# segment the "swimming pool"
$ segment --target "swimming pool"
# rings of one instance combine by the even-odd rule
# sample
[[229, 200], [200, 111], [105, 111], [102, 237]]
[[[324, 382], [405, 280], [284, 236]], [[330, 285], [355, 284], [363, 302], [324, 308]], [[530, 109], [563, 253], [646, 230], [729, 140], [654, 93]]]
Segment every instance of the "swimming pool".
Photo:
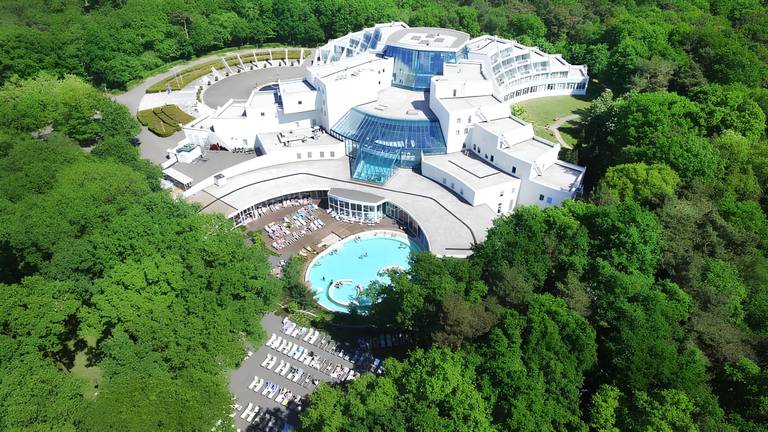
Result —
[[409, 258], [411, 251], [416, 252], [420, 250], [417, 244], [409, 240], [405, 234], [392, 231], [379, 231], [366, 232], [346, 239], [330, 247], [311, 262], [307, 271], [306, 278], [319, 304], [329, 310], [339, 312], [349, 312], [350, 308], [355, 306], [359, 290], [368, 286], [375, 279], [386, 283], [390, 279], [381, 272], [391, 267], [409, 269]]

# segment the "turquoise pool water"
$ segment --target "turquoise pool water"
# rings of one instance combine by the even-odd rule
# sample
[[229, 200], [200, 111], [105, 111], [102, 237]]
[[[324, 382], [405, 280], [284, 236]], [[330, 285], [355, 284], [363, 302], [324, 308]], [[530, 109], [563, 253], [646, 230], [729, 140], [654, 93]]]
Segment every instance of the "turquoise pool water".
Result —
[[383, 269], [393, 266], [408, 269], [410, 253], [418, 251], [418, 246], [400, 234], [393, 238], [391, 232], [378, 231], [373, 233], [365, 233], [358, 235], [359, 239], [349, 238], [339, 244], [332, 246], [332, 250], [325, 253], [314, 260], [307, 271], [306, 278], [319, 304], [329, 310], [340, 312], [348, 312], [357, 296], [359, 287], [366, 287], [374, 280], [388, 282], [388, 276], [378, 274]]

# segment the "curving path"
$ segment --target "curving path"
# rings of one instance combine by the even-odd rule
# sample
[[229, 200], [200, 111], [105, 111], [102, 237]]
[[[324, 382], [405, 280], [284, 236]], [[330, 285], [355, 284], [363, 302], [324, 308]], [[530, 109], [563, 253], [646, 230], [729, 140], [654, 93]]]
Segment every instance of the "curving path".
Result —
[[565, 123], [572, 120], [578, 119], [581, 117], [577, 114], [571, 114], [566, 116], [559, 118], [547, 127], [554, 135], [560, 145], [565, 148], [570, 148], [570, 145], [565, 142], [562, 137], [560, 133], [559, 128]]

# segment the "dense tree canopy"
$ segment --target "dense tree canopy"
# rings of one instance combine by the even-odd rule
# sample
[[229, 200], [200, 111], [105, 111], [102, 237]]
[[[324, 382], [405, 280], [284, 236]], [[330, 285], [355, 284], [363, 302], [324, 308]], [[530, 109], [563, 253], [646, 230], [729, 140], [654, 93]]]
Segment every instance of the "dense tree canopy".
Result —
[[274, 307], [280, 290], [299, 307], [311, 304], [311, 294], [301, 282], [301, 261], [290, 261], [283, 284], [269, 274], [265, 251], [258, 241], [251, 243], [223, 217], [207, 215], [159, 190], [159, 171], [127, 143], [140, 128], [127, 109], [111, 101], [101, 90], [122, 89], [168, 63], [229, 47], [270, 43], [310, 46], [375, 23], [402, 20], [412, 25], [452, 27], [475, 36], [485, 32], [514, 39], [588, 66], [593, 88], [608, 87], [583, 113], [574, 158], [588, 167], [585, 194], [557, 208], [524, 207], [498, 220], [467, 260], [416, 254], [407, 272], [392, 272], [389, 283], [373, 285], [366, 294], [377, 300], [366, 321], [386, 331], [406, 331], [415, 336], [415, 347], [400, 358], [386, 360], [383, 376], [367, 374], [343, 386], [319, 386], [300, 418], [301, 431], [419, 430], [498, 431], [768, 431], [768, 194], [768, 127], [768, 9], [758, 0], [667, 1], [521, 0], [414, 1], [334, 0], [8, 0], [0, 3], [0, 337], [0, 429], [12, 431], [199, 430], [230, 430], [231, 399], [224, 372], [242, 360], [244, 340], [260, 340], [259, 314]]
[[[158, 170], [141, 161], [127, 139], [138, 126], [125, 109], [74, 76], [59, 81], [45, 75], [26, 81], [7, 83], [0, 92], [12, 102], [1, 106], [9, 121], [4, 135], [19, 137], [6, 145], [0, 161], [0, 199], [2, 203], [0, 239], [4, 283], [0, 303], [0, 380], [0, 430], [210, 430], [219, 419], [227, 420], [231, 402], [223, 370], [237, 365], [243, 358], [243, 337], [257, 341], [261, 336], [259, 313], [272, 308], [280, 285], [270, 274], [265, 252], [259, 244], [247, 247], [243, 236], [223, 217], [197, 214], [197, 209], [158, 190]], [[30, 108], [48, 97], [62, 96], [61, 104], [44, 113]], [[87, 386], [76, 370], [98, 371], [97, 388]], [[33, 122], [15, 112], [14, 105], [42, 116]], [[54, 132], [35, 140], [30, 133], [51, 124]], [[101, 118], [78, 113], [81, 106], [98, 107]], [[90, 155], [77, 144], [86, 139], [96, 143]]]

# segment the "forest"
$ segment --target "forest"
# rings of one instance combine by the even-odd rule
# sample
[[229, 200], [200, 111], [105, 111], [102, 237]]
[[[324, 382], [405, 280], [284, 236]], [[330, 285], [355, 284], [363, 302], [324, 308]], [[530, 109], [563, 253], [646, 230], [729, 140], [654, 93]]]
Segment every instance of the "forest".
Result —
[[[768, 7], [760, 0], [422, 0], [8, 0], [0, 3], [0, 332], [0, 431], [130, 431], [227, 430], [231, 401], [225, 373], [244, 358], [243, 341], [260, 341], [259, 315], [275, 308], [280, 297], [299, 288], [271, 276], [265, 247], [247, 242], [225, 217], [208, 215], [159, 189], [159, 168], [141, 159], [129, 140], [140, 130], [137, 121], [105, 92], [122, 90], [171, 63], [229, 47], [270, 44], [309, 46], [377, 22], [401, 20], [411, 25], [452, 27], [474, 35], [492, 33], [563, 54], [568, 62], [588, 65], [595, 86], [606, 89], [583, 113], [574, 159], [589, 168], [583, 197], [555, 208], [526, 207], [498, 220], [470, 259], [439, 258], [424, 252], [413, 257], [411, 269], [367, 290], [378, 300], [367, 319], [372, 326], [412, 332], [419, 345], [403, 358], [387, 359], [383, 376], [366, 375], [344, 387], [320, 386], [300, 417], [300, 431], [768, 431], [768, 130]], [[74, 370], [100, 373], [98, 389]]]

